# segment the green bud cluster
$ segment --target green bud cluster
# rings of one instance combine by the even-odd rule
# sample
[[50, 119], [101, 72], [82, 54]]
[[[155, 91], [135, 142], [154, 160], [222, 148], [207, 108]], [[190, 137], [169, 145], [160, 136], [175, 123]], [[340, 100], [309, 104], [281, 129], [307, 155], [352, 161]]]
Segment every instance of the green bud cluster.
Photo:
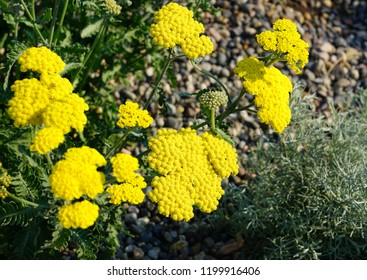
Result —
[[225, 92], [219, 89], [206, 89], [198, 92], [200, 102], [203, 106], [208, 108], [214, 110], [218, 109], [221, 106], [226, 106], [226, 105], [228, 101], [228, 97]]

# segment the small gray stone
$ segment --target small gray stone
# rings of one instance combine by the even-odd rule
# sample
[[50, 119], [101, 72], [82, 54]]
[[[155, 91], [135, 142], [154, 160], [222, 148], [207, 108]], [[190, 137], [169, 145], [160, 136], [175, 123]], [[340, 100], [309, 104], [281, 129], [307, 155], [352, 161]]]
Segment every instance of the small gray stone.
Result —
[[153, 248], [154, 249], [150, 249], [148, 252], [148, 255], [151, 259], [156, 260], [158, 259], [159, 251], [157, 249]]
[[137, 214], [135, 213], [129, 213], [125, 214], [125, 222], [131, 224], [135, 223], [137, 219]]

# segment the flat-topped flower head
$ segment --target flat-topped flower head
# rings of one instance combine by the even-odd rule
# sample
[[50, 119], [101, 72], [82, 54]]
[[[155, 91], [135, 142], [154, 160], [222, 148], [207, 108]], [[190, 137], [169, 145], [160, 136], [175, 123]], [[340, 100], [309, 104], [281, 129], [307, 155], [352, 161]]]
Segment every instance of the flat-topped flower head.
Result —
[[18, 60], [20, 66], [20, 70], [23, 72], [29, 71], [28, 70], [37, 72], [41, 74], [57, 74], [61, 72], [64, 68], [65, 64], [59, 56], [55, 53], [50, 50], [46, 47], [42, 46], [43, 47], [33, 47], [29, 48], [22, 53]]
[[115, 204], [120, 204], [123, 202], [127, 202], [131, 204], [138, 204], [143, 202], [145, 197], [145, 195], [141, 188], [134, 185], [130, 183], [123, 183], [121, 184], [116, 184], [112, 185], [106, 189], [106, 192], [110, 194], [109, 195], [110, 203]]
[[27, 79], [19, 80], [15, 81], [11, 88], [14, 93], [13, 97], [8, 103], [9, 108], [8, 111], [10, 116], [14, 121], [14, 126], [38, 125], [42, 124], [43, 120], [42, 115], [44, 111], [50, 102], [50, 96], [46, 86], [38, 80], [34, 78]]
[[80, 148], [72, 148], [67, 151], [64, 157], [65, 159], [58, 161], [55, 165], [49, 178], [51, 189], [55, 196], [67, 200], [79, 199], [82, 195], [86, 195], [91, 198], [95, 198], [97, 194], [102, 193], [104, 189], [103, 185], [105, 181], [105, 175], [101, 172], [97, 171], [97, 167], [105, 165], [106, 163], [102, 155], [99, 154], [97, 150], [87, 147]]
[[36, 152], [40, 154], [45, 154], [56, 148], [62, 143], [64, 142], [64, 134], [62, 130], [56, 127], [44, 127], [36, 133], [35, 137], [32, 140], [32, 144], [30, 148], [31, 153], [32, 152]]
[[111, 158], [112, 168], [113, 172], [112, 173], [118, 182], [123, 184], [115, 184], [107, 188], [106, 192], [110, 194], [109, 195], [110, 203], [115, 204], [119, 204], [123, 202], [127, 202], [133, 204], [138, 204], [143, 202], [145, 195], [142, 189], [144, 189], [147, 185], [144, 179], [145, 178], [136, 172], [139, 168], [139, 164], [138, 159], [128, 154], [119, 153], [115, 156]]
[[258, 115], [261, 122], [271, 125], [276, 132], [281, 133], [289, 123], [291, 118], [291, 111], [289, 107], [289, 95], [292, 91], [292, 85], [289, 79], [277, 69], [272, 67], [267, 67], [260, 61], [257, 58], [252, 57], [248, 58], [245, 58], [240, 61], [234, 71], [243, 80], [243, 84], [249, 93], [255, 96], [255, 105], [259, 108]]
[[87, 122], [87, 118], [84, 112], [88, 110], [89, 108], [88, 104], [85, 103], [84, 99], [76, 94], [72, 94], [62, 99], [55, 100], [49, 104], [43, 113], [43, 121], [46, 127], [56, 127], [62, 130], [65, 134], [70, 132], [72, 128], [80, 132], [84, 130], [84, 127]]
[[297, 27], [294, 23], [287, 19], [280, 19], [273, 23], [273, 27], [274, 31], [265, 31], [257, 35], [256, 36], [257, 42], [267, 51], [273, 52], [282, 57], [287, 61], [289, 66], [296, 74], [300, 74], [303, 68], [304, 68], [308, 61], [309, 52], [308, 51], [309, 46], [301, 37], [297, 30]]
[[117, 125], [122, 128], [128, 128], [139, 127], [146, 128], [150, 126], [153, 121], [152, 117], [149, 114], [147, 110], [140, 109], [138, 104], [134, 102], [130, 101], [126, 101], [126, 103], [119, 106], [119, 118], [117, 122]]
[[21, 71], [34, 71], [39, 73], [39, 79], [34, 78], [15, 81], [11, 88], [15, 95], [8, 102], [8, 111], [10, 116], [14, 121], [14, 126], [38, 125], [46, 127], [39, 131], [32, 143], [30, 150], [41, 154], [46, 153], [58, 147], [63, 142], [64, 134], [70, 133], [71, 129], [81, 132], [87, 122], [87, 118], [84, 112], [89, 109], [83, 98], [73, 93], [73, 87], [69, 80], [61, 76], [59, 72], [64, 68], [65, 64], [58, 55], [45, 47], [33, 47], [24, 51], [19, 58], [18, 61], [21, 66]]
[[211, 53], [214, 48], [213, 44], [209, 37], [202, 34], [205, 30], [203, 24], [197, 21], [193, 17], [193, 12], [177, 3], [172, 2], [166, 5], [165, 5], [158, 11], [154, 14], [154, 22], [151, 26], [150, 30], [154, 43], [155, 43], [167, 49], [171, 49], [177, 45], [181, 47], [184, 54], [191, 59], [204, 56]]
[[193, 210], [193, 206], [197, 206], [202, 212], [209, 213], [217, 209], [218, 201], [222, 196], [224, 192], [221, 186], [222, 179], [228, 177], [232, 174], [236, 174], [238, 170], [237, 155], [234, 149], [226, 142], [219, 138], [205, 134], [202, 136], [198, 136], [195, 130], [189, 128], [178, 131], [171, 129], [160, 129], [157, 133], [157, 137], [150, 137], [148, 145], [151, 150], [147, 160], [151, 168], [157, 171], [161, 176], [154, 177], [151, 184], [153, 189], [148, 195], [152, 201], [158, 203], [158, 210], [162, 215], [169, 216], [175, 220], [182, 220], [189, 221], [194, 215]]
[[99, 215], [99, 206], [90, 202], [86, 200], [80, 202], [76, 202], [72, 204], [66, 204], [61, 207], [58, 214], [58, 218], [63, 227], [67, 229], [70, 228], [78, 228], [85, 229], [93, 225], [96, 221]]

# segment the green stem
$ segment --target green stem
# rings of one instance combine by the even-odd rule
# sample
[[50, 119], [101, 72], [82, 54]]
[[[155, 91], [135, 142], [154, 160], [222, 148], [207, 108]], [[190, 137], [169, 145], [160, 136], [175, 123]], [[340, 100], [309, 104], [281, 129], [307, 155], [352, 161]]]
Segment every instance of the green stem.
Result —
[[268, 67], [272, 65], [278, 61], [280, 60], [280, 55], [276, 54], [275, 54], [271, 57], [270, 58], [270, 59], [265, 62], [265, 65]]
[[196, 125], [192, 125], [191, 128], [196, 130], [208, 124], [208, 121], [207, 120], [201, 123]]
[[47, 153], [45, 154], [47, 161], [51, 167], [52, 169], [53, 167], [53, 163], [50, 156], [50, 153]]
[[244, 88], [241, 91], [241, 92], [235, 101], [218, 117], [218, 123], [220, 123], [228, 116], [232, 113], [234, 112], [240, 101], [246, 92]]
[[35, 22], [35, 16], [34, 18], [28, 8], [24, 2], [24, 0], [20, 0], [23, 7], [27, 15], [31, 21], [33, 26], [33, 27], [39, 36], [42, 41], [44, 45], [48, 45], [47, 41], [45, 39], [38, 28]]
[[104, 32], [105, 31], [108, 24], [108, 18], [104, 16], [103, 21], [101, 27], [89, 51], [85, 57], [84, 58], [78, 71], [74, 77], [73, 82], [73, 86], [75, 89], [77, 82], [78, 84], [78, 78], [81, 72], [84, 68], [94, 50], [98, 44], [100, 39], [101, 39]]
[[[53, 43], [56, 44], [58, 40], [59, 35], [61, 32], [61, 31], [63, 24], [65, 16], [67, 11], [69, 0], [66, 0], [64, 6], [61, 16], [57, 31], [56, 31], [54, 39], [54, 42]], [[52, 43], [52, 41], [50, 42]]]
[[128, 128], [124, 133], [122, 137], [115, 143], [105, 157], [107, 159], [111, 157], [113, 155], [117, 148], [121, 148], [122, 147], [126, 144], [127, 138], [131, 131], [133, 131], [134, 128]]
[[216, 130], [215, 129], [215, 110], [213, 109], [211, 109], [211, 129], [214, 134]]
[[213, 79], [214, 80], [219, 84], [224, 91], [228, 97], [229, 102], [231, 102], [230, 94], [229, 93], [225, 85], [215, 76], [209, 72], [200, 68], [194, 61], [190, 60], [190, 61], [196, 70], [197, 70], [206, 76]]
[[35, 2], [36, 1], [32, 0], [31, 5], [31, 12], [33, 19], [37, 18], [35, 16]]
[[256, 111], [255, 111], [251, 109], [250, 109], [254, 104], [252, 101], [251, 103], [243, 107], [238, 108], [233, 111], [233, 113], [244, 111], [252, 112], [256, 113]]
[[179, 55], [174, 57], [170, 57], [172, 56], [172, 52], [170, 52], [165, 65], [164, 66], [163, 70], [160, 73], [153, 86], [153, 90], [147, 100], [143, 108], [143, 109], [147, 109], [153, 98], [155, 94], [158, 89], [158, 87], [168, 69], [170, 64], [175, 60], [179, 58], [186, 56], [184, 55]]
[[8, 196], [8, 197], [12, 198], [12, 199], [25, 204], [33, 207], [46, 207], [46, 206], [35, 203], [29, 201], [18, 197], [9, 192], [3, 187], [2, 187], [1, 191], [6, 193]]
[[60, 0], [55, 0], [54, 4], [52, 20], [51, 27], [50, 35], [49, 40], [49, 44], [51, 50], [52, 48], [54, 32], [56, 24], [56, 20], [58, 12], [59, 4]]

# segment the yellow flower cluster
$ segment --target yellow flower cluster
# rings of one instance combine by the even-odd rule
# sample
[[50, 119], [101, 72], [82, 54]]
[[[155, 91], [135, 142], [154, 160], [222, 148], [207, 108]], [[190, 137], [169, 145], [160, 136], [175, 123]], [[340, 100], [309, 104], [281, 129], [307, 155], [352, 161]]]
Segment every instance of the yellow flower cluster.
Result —
[[99, 209], [98, 205], [92, 203], [86, 200], [80, 202], [76, 202], [72, 204], [66, 204], [61, 207], [58, 214], [58, 218], [60, 222], [64, 228], [80, 228], [85, 229], [93, 225], [97, 219], [99, 215]]
[[[9, 195], [1, 189], [6, 189], [10, 184], [12, 179], [10, 175], [5, 171], [5, 173], [4, 171], [0, 177], [0, 199], [4, 199]], [[0, 163], [0, 169], [1, 167], [1, 161]]]
[[158, 203], [158, 211], [163, 215], [168, 216], [177, 221], [182, 220], [189, 221], [194, 215], [193, 210], [193, 206], [197, 206], [201, 211], [209, 213], [217, 209], [218, 201], [222, 196], [224, 192], [221, 186], [222, 179], [230, 176], [230, 174], [237, 174], [238, 170], [237, 155], [235, 149], [223, 140], [206, 132], [201, 136], [197, 135], [195, 130], [189, 128], [185, 129], [184, 128], [178, 131], [171, 129], [159, 129], [156, 137], [150, 137], [148, 145], [151, 151], [147, 159], [149, 166], [162, 175], [154, 177], [152, 181], [153, 190], [148, 195], [152, 201]]
[[146, 183], [143, 176], [134, 172], [139, 169], [139, 163], [137, 159], [132, 156], [128, 154], [124, 154], [120, 153], [111, 159], [112, 167], [113, 171], [113, 175], [120, 184], [114, 184], [107, 188], [106, 192], [110, 194], [110, 203], [115, 204], [119, 204], [123, 202], [128, 202], [132, 204], [138, 204], [143, 202], [145, 196], [142, 190], [146, 187]]
[[73, 128], [78, 131], [82, 131], [87, 121], [84, 111], [88, 110], [88, 106], [82, 98], [72, 92], [73, 88], [69, 80], [60, 76], [59, 72], [64, 68], [65, 64], [58, 55], [54, 53], [45, 47], [32, 47], [23, 52], [17, 61], [20, 63], [22, 71], [32, 70], [38, 72], [40, 76], [39, 80], [34, 78], [28, 79], [18, 80], [10, 87], [14, 94], [13, 98], [8, 103], [9, 107], [8, 111], [10, 116], [14, 121], [15, 127], [30, 125], [40, 125], [44, 124], [44, 128], [38, 131], [30, 148], [31, 151], [43, 154], [48, 152], [58, 147], [64, 140], [64, 134], [67, 134]]
[[115, 0], [105, 0], [104, 6], [105, 6], [108, 12], [114, 15], [119, 15], [121, 11], [122, 7], [121, 6], [117, 4]]
[[65, 68], [65, 64], [59, 56], [55, 53], [50, 50], [46, 47], [42, 46], [43, 47], [33, 47], [26, 50], [22, 53], [18, 60], [20, 64], [20, 70], [23, 72], [29, 71], [28, 70], [37, 72], [41, 74], [41, 75], [46, 74], [54, 74], [59, 73]]
[[159, 45], [167, 49], [173, 48], [177, 45], [181, 46], [183, 53], [192, 60], [200, 56], [202, 57], [213, 52], [214, 47], [212, 42], [209, 37], [202, 34], [205, 30], [203, 24], [197, 21], [193, 17], [193, 12], [177, 3], [172, 2], [166, 5], [165, 5], [158, 11], [154, 15], [154, 19], [155, 23], [152, 24], [150, 30], [154, 42]]
[[257, 42], [267, 51], [274, 52], [278, 55], [283, 55], [290, 67], [295, 73], [299, 74], [307, 63], [309, 54], [308, 49], [309, 45], [303, 40], [301, 38], [300, 34], [298, 33], [296, 25], [288, 19], [278, 19], [273, 25], [274, 32], [270, 31], [265, 31], [257, 35], [256, 36]]
[[[71, 148], [63, 155], [64, 159], [56, 163], [49, 178], [50, 185], [55, 197], [70, 201], [77, 199], [85, 195], [92, 199], [98, 194], [103, 192], [104, 188], [105, 177], [102, 172], [97, 171], [97, 168], [107, 164], [105, 158], [96, 150], [86, 146], [78, 148]], [[58, 217], [60, 222], [64, 228], [80, 228], [84, 229], [94, 224], [99, 215], [99, 207], [87, 200], [63, 205], [59, 211]]]
[[98, 194], [103, 192], [103, 185], [105, 181], [104, 173], [97, 171], [97, 167], [106, 165], [106, 161], [98, 151], [89, 147], [85, 146], [80, 148], [70, 148], [64, 155], [64, 159], [57, 162], [55, 165], [49, 178], [51, 189], [55, 196], [67, 200], [79, 199], [84, 194], [93, 199]]
[[140, 109], [138, 104], [130, 101], [128, 101], [124, 104], [120, 105], [119, 110], [119, 118], [117, 122], [117, 125], [122, 128], [128, 128], [139, 127], [146, 128], [150, 126], [153, 121], [152, 117], [149, 114], [147, 110], [144, 110]]
[[292, 92], [292, 85], [289, 79], [277, 69], [272, 67], [271, 68], [267, 67], [257, 59], [253, 57], [245, 58], [240, 61], [234, 71], [239, 77], [243, 79], [243, 84], [249, 93], [255, 96], [255, 105], [259, 108], [258, 115], [261, 122], [271, 125], [276, 132], [281, 133], [290, 122], [291, 116], [291, 111], [289, 107], [289, 93]]

